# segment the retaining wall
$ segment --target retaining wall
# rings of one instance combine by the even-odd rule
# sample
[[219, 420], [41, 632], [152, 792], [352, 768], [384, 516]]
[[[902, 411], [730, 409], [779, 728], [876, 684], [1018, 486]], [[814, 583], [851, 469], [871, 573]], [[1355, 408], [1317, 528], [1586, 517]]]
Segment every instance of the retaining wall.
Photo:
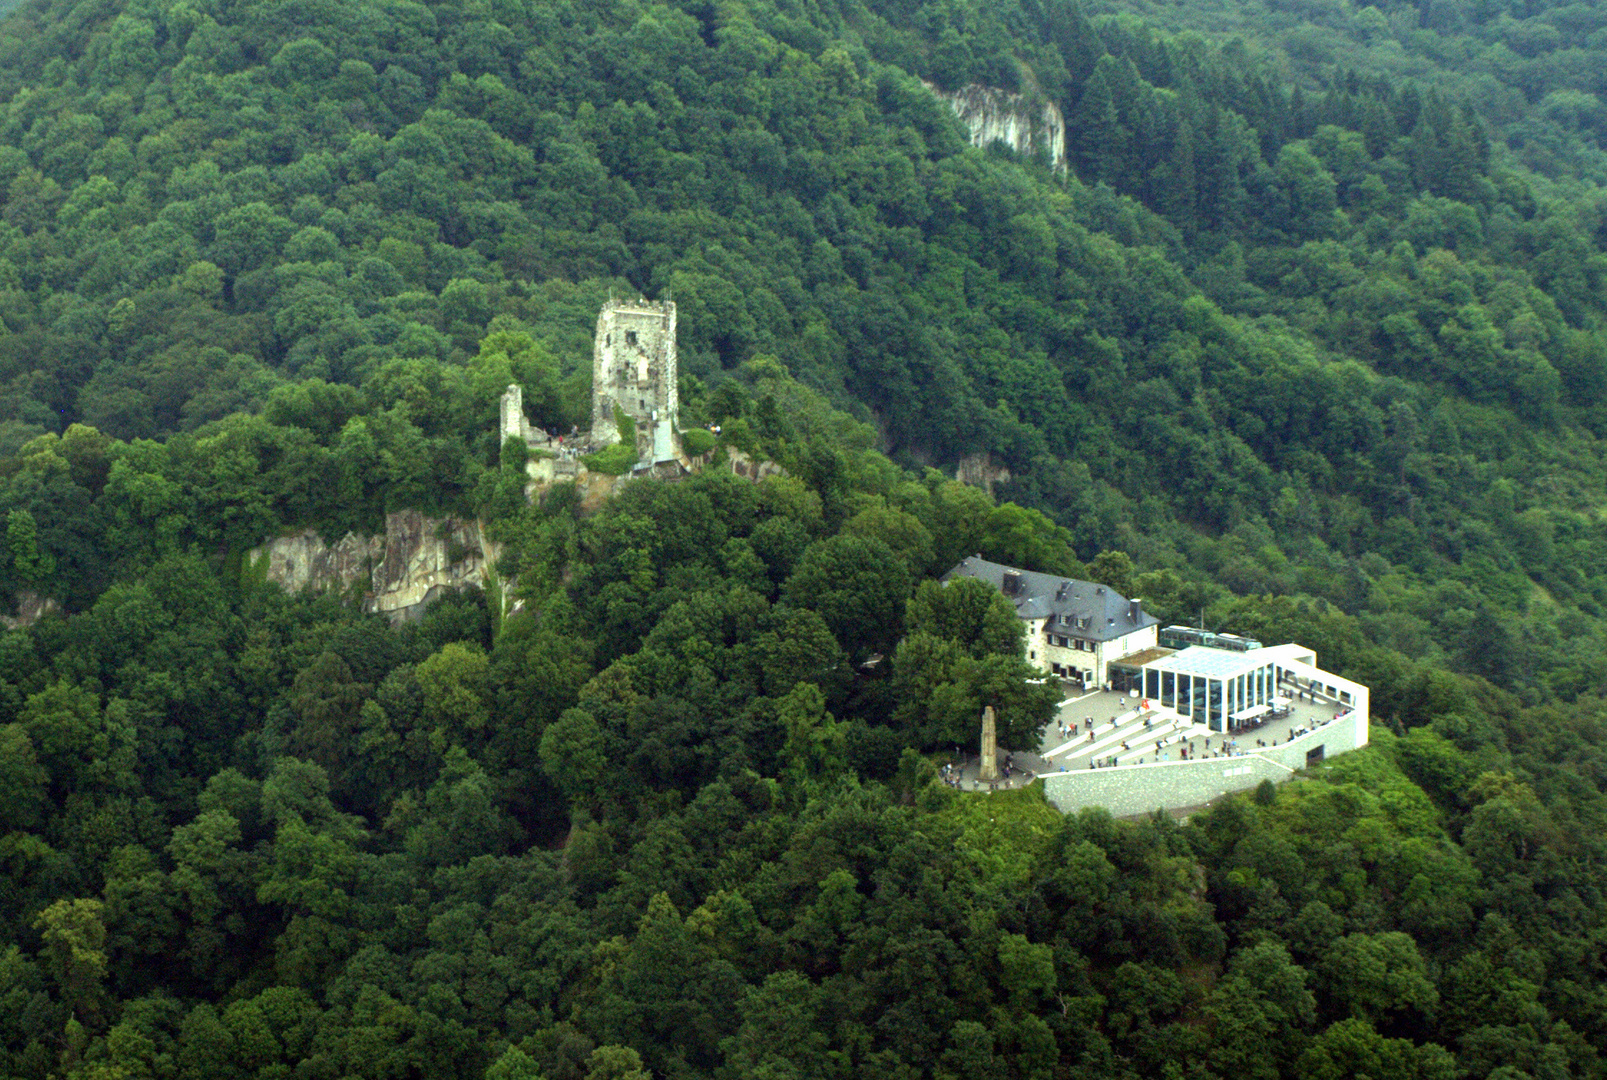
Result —
[[1045, 786], [1046, 798], [1064, 813], [1092, 806], [1104, 807], [1114, 816], [1136, 815], [1154, 810], [1203, 805], [1227, 793], [1253, 788], [1266, 779], [1278, 784], [1291, 778], [1296, 770], [1306, 767], [1308, 753], [1322, 746], [1325, 758], [1358, 747], [1358, 734], [1365, 731], [1365, 716], [1354, 713], [1316, 729], [1291, 742], [1235, 757], [1151, 763], [1102, 769], [1044, 773], [1039, 779]]

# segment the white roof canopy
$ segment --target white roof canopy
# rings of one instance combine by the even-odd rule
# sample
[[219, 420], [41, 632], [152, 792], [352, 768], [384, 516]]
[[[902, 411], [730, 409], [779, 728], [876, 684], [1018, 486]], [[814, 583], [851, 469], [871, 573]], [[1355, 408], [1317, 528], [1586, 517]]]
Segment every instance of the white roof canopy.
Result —
[[1170, 671], [1215, 679], [1230, 679], [1258, 669], [1274, 666], [1275, 654], [1265, 649], [1242, 653], [1199, 646], [1191, 646], [1171, 655], [1160, 658], [1145, 666], [1148, 670]]

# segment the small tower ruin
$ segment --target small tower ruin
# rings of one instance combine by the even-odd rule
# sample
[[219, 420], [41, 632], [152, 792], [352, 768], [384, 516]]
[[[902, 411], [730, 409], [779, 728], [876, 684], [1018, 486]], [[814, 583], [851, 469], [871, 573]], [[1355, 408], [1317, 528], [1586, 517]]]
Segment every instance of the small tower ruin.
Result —
[[650, 466], [679, 459], [676, 425], [678, 408], [675, 304], [670, 301], [656, 302], [640, 299], [633, 301], [609, 301], [600, 312], [596, 329], [593, 372], [591, 442], [599, 448], [618, 442], [620, 437], [615, 408], [635, 422], [639, 463]]
[[500, 401], [500, 422], [501, 438], [503, 442], [511, 438], [518, 439], [530, 444], [535, 440], [535, 431], [524, 414], [522, 398], [522, 388], [518, 383], [508, 385]]

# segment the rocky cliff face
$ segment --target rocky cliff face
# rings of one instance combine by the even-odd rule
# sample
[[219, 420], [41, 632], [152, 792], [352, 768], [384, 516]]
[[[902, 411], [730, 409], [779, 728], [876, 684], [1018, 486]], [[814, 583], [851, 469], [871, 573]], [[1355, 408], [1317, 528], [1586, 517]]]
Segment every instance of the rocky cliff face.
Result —
[[989, 454], [982, 453], [968, 456], [958, 460], [956, 472], [956, 479], [963, 483], [984, 489], [990, 497], [994, 495], [994, 484], [1008, 482], [1011, 478], [1011, 474], [1007, 466], [994, 464]]
[[[447, 589], [482, 588], [494, 577], [500, 546], [487, 539], [478, 521], [427, 517], [415, 509], [388, 514], [384, 534], [364, 535], [350, 533], [331, 546], [311, 529], [278, 538], [246, 552], [247, 567], [291, 592], [336, 590], [360, 600], [366, 610], [386, 614], [394, 623], [418, 616], [429, 601]], [[582, 513], [596, 512], [631, 478], [590, 472], [582, 467], [575, 478]], [[732, 448], [728, 466], [734, 474], [756, 482], [784, 472], [775, 462], [754, 460]], [[536, 475], [526, 492], [538, 497], [553, 485], [553, 475]], [[509, 592], [506, 582], [496, 579], [497, 590], [505, 599]]]
[[266, 560], [265, 577], [296, 593], [304, 589], [348, 591], [361, 598], [365, 609], [386, 614], [394, 623], [421, 613], [424, 604], [442, 591], [472, 587], [483, 588], [499, 554], [495, 545], [486, 540], [478, 522], [430, 518], [415, 510], [388, 514], [384, 534], [367, 536], [351, 533], [330, 546], [311, 530], [281, 537], [248, 552], [249, 565], [257, 569]]
[[981, 148], [1000, 140], [1022, 154], [1046, 153], [1054, 169], [1066, 169], [1066, 124], [1060, 109], [1050, 101], [1043, 101], [1035, 105], [1027, 96], [974, 84], [953, 93], [945, 92], [928, 82], [928, 87], [935, 95], [948, 102], [969, 129], [971, 143]]
[[0, 625], [8, 629], [16, 629], [30, 627], [45, 615], [60, 611], [60, 604], [53, 598], [29, 591], [21, 591], [16, 596], [16, 616], [0, 615]]

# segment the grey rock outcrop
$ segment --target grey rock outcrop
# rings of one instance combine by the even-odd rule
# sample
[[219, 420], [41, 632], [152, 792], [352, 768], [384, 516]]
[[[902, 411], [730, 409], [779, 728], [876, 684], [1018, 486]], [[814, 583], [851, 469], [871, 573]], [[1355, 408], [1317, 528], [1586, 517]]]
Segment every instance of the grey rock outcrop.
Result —
[[1002, 142], [1023, 154], [1046, 153], [1052, 167], [1059, 171], [1066, 168], [1066, 124], [1063, 114], [1053, 102], [974, 83], [951, 94], [927, 82], [927, 87], [938, 97], [948, 102], [970, 131], [970, 143], [983, 148], [995, 141]]
[[25, 590], [18, 593], [16, 599], [16, 613], [13, 617], [0, 615], [0, 624], [9, 630], [30, 627], [45, 615], [60, 611], [60, 605], [56, 600], [48, 596]]
[[1011, 478], [1011, 474], [1007, 466], [994, 464], [990, 455], [986, 453], [978, 453], [961, 458], [957, 463], [956, 479], [965, 484], [983, 489], [993, 497], [995, 484], [1008, 482]]
[[395, 623], [422, 613], [423, 605], [442, 592], [470, 587], [483, 588], [494, 573], [497, 547], [486, 539], [478, 522], [449, 518], [430, 518], [413, 509], [388, 514], [384, 534], [366, 536], [350, 533], [330, 546], [312, 529], [278, 538], [247, 553], [249, 565], [291, 592], [337, 590], [358, 597], [366, 610], [384, 613]]

